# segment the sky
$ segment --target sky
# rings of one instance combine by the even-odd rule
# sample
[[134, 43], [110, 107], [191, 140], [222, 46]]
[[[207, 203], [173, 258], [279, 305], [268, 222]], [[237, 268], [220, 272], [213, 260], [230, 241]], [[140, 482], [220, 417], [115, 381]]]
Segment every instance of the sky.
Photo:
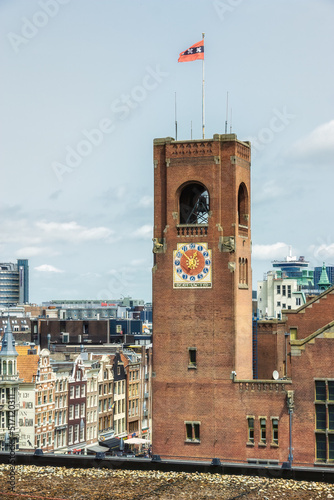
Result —
[[252, 253], [253, 287], [271, 267], [271, 260], [285, 258], [290, 248], [293, 255], [304, 255], [311, 265], [334, 264], [334, 230], [331, 222], [334, 176], [334, 74], [332, 61], [334, 44], [334, 2], [330, 0], [176, 0], [1, 0], [0, 5], [0, 154], [1, 176], [0, 262], [15, 262], [19, 258], [30, 259], [30, 301], [37, 303], [57, 299], [116, 299], [125, 295], [151, 301], [153, 199], [153, 139], [159, 137], [175, 136], [175, 95], [177, 104], [178, 139], [201, 138], [202, 61], [178, 63], [178, 55], [205, 36], [205, 107], [206, 139], [225, 130], [227, 91], [228, 98], [228, 127], [239, 139], [252, 141]]

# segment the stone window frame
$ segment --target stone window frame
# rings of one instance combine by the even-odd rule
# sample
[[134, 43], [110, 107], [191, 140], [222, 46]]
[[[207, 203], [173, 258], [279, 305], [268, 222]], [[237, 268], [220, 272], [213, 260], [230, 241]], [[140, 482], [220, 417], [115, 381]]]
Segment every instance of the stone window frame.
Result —
[[[255, 442], [255, 416], [253, 415], [248, 415], [246, 416], [247, 424], [247, 440], [246, 445], [249, 446], [254, 446]], [[251, 421], [253, 421], [253, 426], [250, 425]], [[251, 430], [253, 434], [253, 437], [251, 437]]]
[[188, 420], [190, 421], [184, 421], [185, 431], [185, 443], [191, 443], [198, 444], [201, 442], [200, 433], [201, 422], [199, 421], [192, 421]]
[[[268, 443], [267, 436], [267, 417], [265, 416], [260, 416], [258, 417], [259, 425], [259, 429], [260, 433], [259, 434], [260, 440], [258, 444], [258, 446], [263, 447], [267, 446], [267, 441]], [[265, 437], [263, 439], [263, 432]], [[263, 421], [265, 422], [263, 425]]]

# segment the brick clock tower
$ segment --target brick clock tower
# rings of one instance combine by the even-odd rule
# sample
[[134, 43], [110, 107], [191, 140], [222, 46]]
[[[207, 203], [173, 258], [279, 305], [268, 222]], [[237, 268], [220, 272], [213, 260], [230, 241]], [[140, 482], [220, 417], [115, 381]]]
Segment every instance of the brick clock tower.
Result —
[[238, 416], [226, 418], [234, 398], [233, 379], [252, 379], [252, 297], [251, 274], [250, 195], [250, 144], [237, 139], [236, 134], [224, 134], [205, 140], [178, 141], [168, 138], [154, 140], [154, 235], [153, 300], [153, 453], [166, 457], [208, 458], [222, 456], [229, 437], [228, 421]]

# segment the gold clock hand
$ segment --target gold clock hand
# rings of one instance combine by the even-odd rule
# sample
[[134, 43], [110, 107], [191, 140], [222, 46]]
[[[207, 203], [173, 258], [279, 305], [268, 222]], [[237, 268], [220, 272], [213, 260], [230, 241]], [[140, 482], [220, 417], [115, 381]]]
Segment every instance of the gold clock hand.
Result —
[[181, 252], [188, 260], [189, 262], [190, 259], [182, 249], [180, 250]]

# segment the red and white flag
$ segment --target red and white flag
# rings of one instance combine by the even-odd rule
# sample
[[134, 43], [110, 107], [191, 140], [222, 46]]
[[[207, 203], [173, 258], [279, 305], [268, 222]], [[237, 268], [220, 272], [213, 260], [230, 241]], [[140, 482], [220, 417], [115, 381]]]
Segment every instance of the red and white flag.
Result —
[[183, 52], [180, 53], [179, 57], [178, 62], [184, 62], [191, 61], [199, 59], [204, 59], [204, 39], [200, 40], [202, 41], [196, 43], [192, 46]]

